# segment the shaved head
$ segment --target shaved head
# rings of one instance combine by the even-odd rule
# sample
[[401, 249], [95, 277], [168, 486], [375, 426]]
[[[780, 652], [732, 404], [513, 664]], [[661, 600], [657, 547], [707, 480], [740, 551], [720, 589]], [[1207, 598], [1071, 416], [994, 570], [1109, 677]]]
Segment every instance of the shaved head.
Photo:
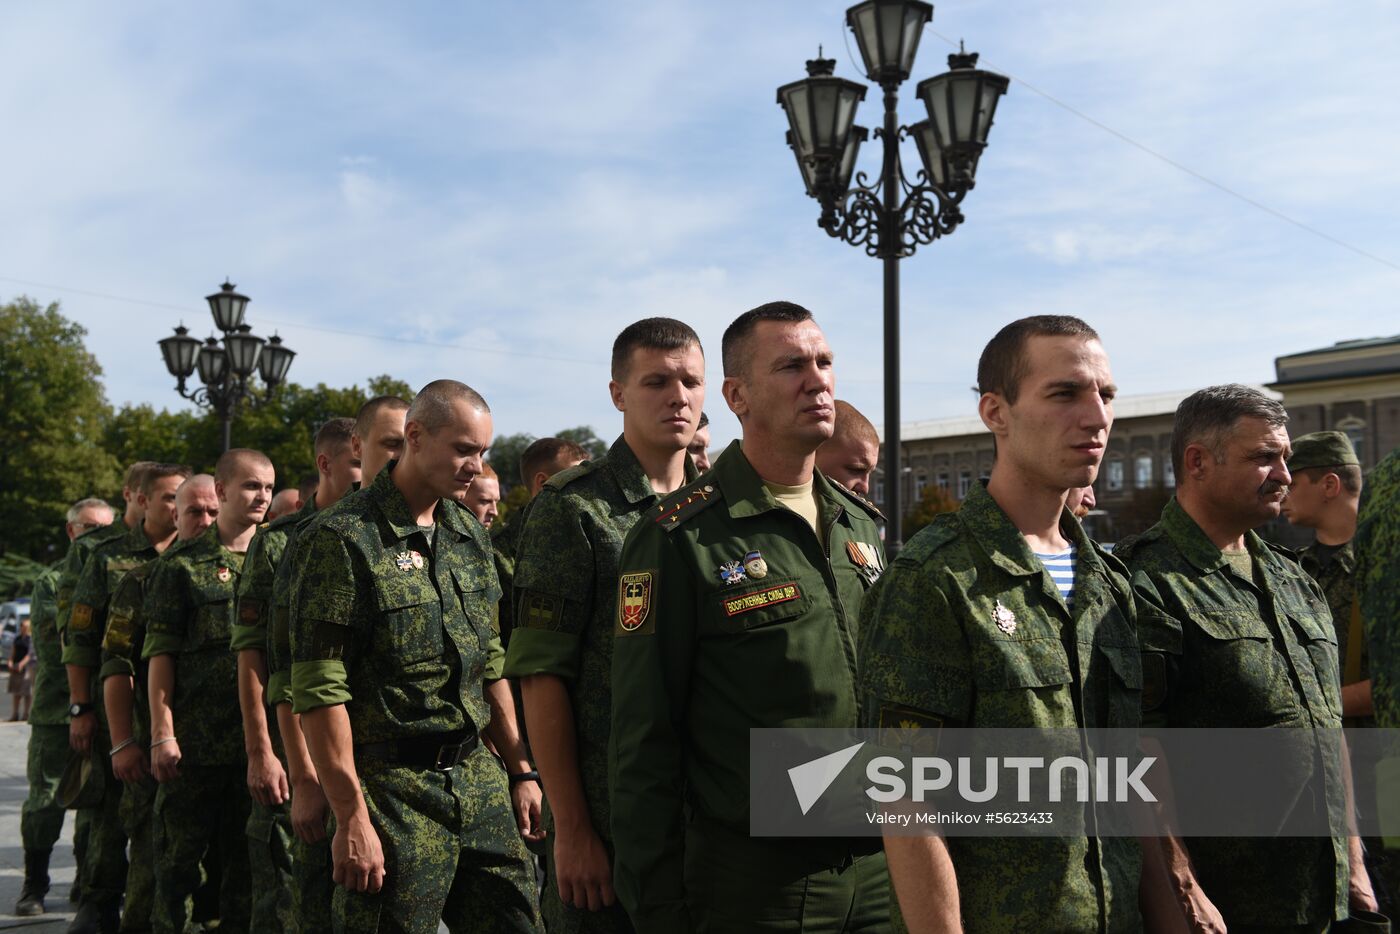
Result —
[[444, 379], [431, 382], [422, 388], [408, 408], [405, 422], [415, 422], [428, 432], [433, 433], [454, 420], [454, 407], [463, 404], [478, 412], [488, 414], [491, 410], [483, 397], [468, 385], [454, 380]]
[[252, 466], [272, 469], [273, 465], [269, 458], [261, 452], [253, 449], [241, 448], [234, 448], [224, 453], [217, 461], [213, 475], [216, 482], [226, 485], [238, 470]]

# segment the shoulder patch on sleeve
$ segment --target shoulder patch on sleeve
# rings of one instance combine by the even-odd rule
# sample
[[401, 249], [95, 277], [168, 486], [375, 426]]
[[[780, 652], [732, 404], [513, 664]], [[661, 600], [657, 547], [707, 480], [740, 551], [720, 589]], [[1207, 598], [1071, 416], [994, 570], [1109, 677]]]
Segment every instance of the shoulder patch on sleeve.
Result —
[[662, 500], [649, 514], [654, 522], [668, 531], [678, 527], [686, 521], [710, 506], [722, 500], [723, 496], [719, 488], [703, 478]]
[[645, 635], [655, 633], [655, 622], [653, 608], [655, 571], [626, 572], [620, 575], [619, 579], [617, 628], [616, 635]]
[[823, 474], [826, 480], [836, 489], [854, 502], [873, 517], [881, 521], [885, 521], [886, 517], [873, 502], [848, 488], [835, 479]]

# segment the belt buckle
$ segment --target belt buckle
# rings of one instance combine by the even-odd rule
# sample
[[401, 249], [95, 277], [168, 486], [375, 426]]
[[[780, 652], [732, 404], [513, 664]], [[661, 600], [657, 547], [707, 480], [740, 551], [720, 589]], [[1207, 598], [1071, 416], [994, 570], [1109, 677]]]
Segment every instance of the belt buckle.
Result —
[[444, 772], [449, 771], [461, 761], [461, 744], [447, 745], [439, 747], [433, 767], [436, 771]]

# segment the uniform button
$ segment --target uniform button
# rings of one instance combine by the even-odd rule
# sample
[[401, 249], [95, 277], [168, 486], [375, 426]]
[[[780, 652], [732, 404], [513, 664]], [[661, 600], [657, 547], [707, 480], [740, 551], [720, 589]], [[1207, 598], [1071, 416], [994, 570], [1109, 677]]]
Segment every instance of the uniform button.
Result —
[[714, 487], [711, 485], [707, 485], [702, 489], [706, 493], [711, 493], [714, 491]]

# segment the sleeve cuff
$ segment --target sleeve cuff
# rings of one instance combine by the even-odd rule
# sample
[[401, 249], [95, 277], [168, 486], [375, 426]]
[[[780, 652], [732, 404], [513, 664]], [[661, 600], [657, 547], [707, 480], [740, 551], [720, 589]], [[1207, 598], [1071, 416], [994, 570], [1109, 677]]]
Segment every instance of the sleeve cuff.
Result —
[[301, 714], [315, 708], [344, 704], [352, 699], [346, 683], [346, 675], [343, 662], [336, 660], [294, 662], [291, 671], [291, 697], [294, 713]]
[[269, 673], [266, 691], [266, 702], [269, 707], [274, 707], [281, 704], [289, 704], [293, 703], [290, 673], [283, 671]]
[[99, 681], [112, 676], [122, 676], [135, 677], [135, 667], [128, 658], [117, 656], [107, 655], [103, 661], [99, 673]]
[[578, 635], [543, 629], [515, 629], [512, 634], [504, 668], [504, 677], [519, 678], [537, 674], [555, 675], [573, 683], [578, 677], [581, 640]]
[[265, 626], [256, 626], [234, 625], [231, 629], [230, 649], [235, 652], [247, 649], [257, 649], [265, 651], [267, 643], [267, 630]]
[[184, 649], [184, 641], [182, 637], [172, 634], [161, 632], [152, 632], [148, 630], [143, 644], [142, 659], [149, 659], [161, 655], [178, 654]]
[[101, 650], [96, 647], [69, 642], [63, 648], [61, 660], [64, 665], [71, 665], [91, 669], [99, 668], [101, 661]]

